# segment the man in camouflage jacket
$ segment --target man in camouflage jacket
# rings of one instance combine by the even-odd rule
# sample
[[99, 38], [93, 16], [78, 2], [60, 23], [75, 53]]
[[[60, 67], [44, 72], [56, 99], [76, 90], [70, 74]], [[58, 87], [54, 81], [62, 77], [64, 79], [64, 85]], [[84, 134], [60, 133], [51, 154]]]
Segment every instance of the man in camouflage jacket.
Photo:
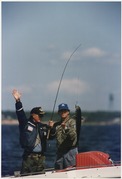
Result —
[[55, 123], [52, 121], [51, 120], [49, 124], [51, 128], [50, 133], [50, 139], [52, 136], [52, 140], [55, 136], [56, 137], [57, 145], [57, 155], [55, 165], [55, 169], [63, 169], [68, 167], [75, 166], [75, 157], [78, 152], [77, 145], [77, 138], [76, 125], [76, 121], [75, 117], [70, 117], [70, 111], [67, 104], [62, 103], [62, 104], [59, 105], [58, 112], [61, 117], [60, 121]]

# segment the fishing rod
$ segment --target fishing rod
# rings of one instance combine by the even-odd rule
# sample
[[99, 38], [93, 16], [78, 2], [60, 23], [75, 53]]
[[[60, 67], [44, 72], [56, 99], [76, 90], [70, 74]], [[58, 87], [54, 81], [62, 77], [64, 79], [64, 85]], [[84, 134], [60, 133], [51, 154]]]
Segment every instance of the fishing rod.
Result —
[[[78, 45], [74, 51], [72, 53], [67, 61], [62, 73], [61, 78], [59, 82], [59, 83], [56, 95], [55, 99], [52, 113], [51, 118], [50, 122], [51, 121], [52, 121], [54, 114], [55, 107], [57, 100], [60, 88], [61, 84], [65, 71], [68, 64], [71, 59], [71, 58], [76, 51], [78, 50], [81, 45], [82, 44]], [[48, 140], [49, 138], [50, 132], [50, 128], [48, 131], [47, 138]]]
[[60, 88], [63, 77], [67, 66], [70, 60], [74, 53], [78, 50], [81, 45], [82, 44], [78, 45], [74, 51], [72, 53], [67, 61], [61, 76], [61, 79], [60, 79], [57, 91], [55, 99], [52, 113], [51, 117], [51, 121], [53, 119], [55, 107], [57, 100]]

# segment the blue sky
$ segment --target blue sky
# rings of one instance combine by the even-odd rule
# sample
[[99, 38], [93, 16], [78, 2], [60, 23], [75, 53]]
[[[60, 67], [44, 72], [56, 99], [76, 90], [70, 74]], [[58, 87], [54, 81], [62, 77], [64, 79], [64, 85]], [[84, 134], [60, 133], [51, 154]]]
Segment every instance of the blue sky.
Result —
[[[83, 110], [91, 111], [112, 109], [113, 110], [120, 110], [121, 98], [121, 18], [121, 2], [2, 2], [2, 110], [14, 110], [14, 100], [11, 93], [14, 88], [19, 90], [22, 94], [22, 100], [25, 110], [29, 110], [36, 106], [41, 106], [46, 110], [52, 111], [59, 82], [65, 65], [70, 56], [77, 46], [81, 44], [80, 48], [76, 51], [69, 62], [63, 77], [56, 105], [55, 111], [57, 111], [57, 106], [63, 102], [68, 104], [70, 109], [73, 110], [76, 103], [80, 105]], [[111, 101], [111, 109], [109, 97], [111, 93], [113, 96], [113, 101]]]

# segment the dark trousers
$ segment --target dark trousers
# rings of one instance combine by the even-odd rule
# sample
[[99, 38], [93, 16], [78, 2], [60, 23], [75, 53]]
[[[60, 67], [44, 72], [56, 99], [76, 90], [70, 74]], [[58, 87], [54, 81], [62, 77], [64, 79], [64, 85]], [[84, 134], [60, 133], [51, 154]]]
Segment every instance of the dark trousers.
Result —
[[21, 172], [21, 174], [29, 173], [38, 172], [44, 171], [45, 165], [45, 156], [44, 156], [40, 154], [32, 153], [28, 154], [24, 153], [23, 158]]

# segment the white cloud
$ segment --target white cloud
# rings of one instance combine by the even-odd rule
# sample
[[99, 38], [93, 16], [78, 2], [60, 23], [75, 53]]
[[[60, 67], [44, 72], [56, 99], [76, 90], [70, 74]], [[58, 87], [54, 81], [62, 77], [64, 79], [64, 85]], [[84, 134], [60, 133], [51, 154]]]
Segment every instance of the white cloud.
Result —
[[[101, 49], [96, 47], [91, 47], [93, 48], [90, 48], [83, 50], [78, 51], [74, 54], [75, 56], [76, 57], [73, 59], [77, 60], [82, 58], [80, 57], [91, 58], [99, 58], [104, 57], [108, 54], [106, 52]], [[71, 51], [67, 51], [62, 54], [62, 58], [66, 60], [67, 59], [69, 59], [72, 53]]]
[[[61, 90], [66, 93], [69, 94], [80, 94], [84, 93], [89, 90], [89, 88], [88, 84], [84, 82], [79, 80], [80, 79], [73, 78], [75, 79], [64, 79], [61, 84], [60, 89]], [[59, 84], [59, 81], [55, 81], [51, 83], [50, 83], [47, 87], [49, 91], [54, 92], [56, 92], [58, 88]]]
[[[74, 55], [74, 59], [72, 56], [72, 61], [78, 61], [82, 59], [93, 59], [93, 58], [98, 60], [102, 58], [102, 61], [100, 62], [107, 64], [105, 63], [112, 64], [120, 64], [121, 57], [120, 54], [108, 51], [105, 51], [99, 48], [95, 47], [90, 47], [92, 48], [89, 48], [82, 50], [79, 51], [79, 49]], [[68, 60], [70, 57], [72, 53], [71, 51], [66, 51], [68, 52], [64, 52], [62, 55], [62, 59]]]
[[81, 52], [81, 55], [85, 57], [95, 57], [99, 58], [105, 56], [106, 54], [106, 52], [98, 48], [94, 47], [90, 48], [89, 48]]
[[68, 51], [66, 53], [65, 51], [62, 55], [62, 58], [65, 59], [69, 59], [70, 55], [71, 57], [72, 52]]

